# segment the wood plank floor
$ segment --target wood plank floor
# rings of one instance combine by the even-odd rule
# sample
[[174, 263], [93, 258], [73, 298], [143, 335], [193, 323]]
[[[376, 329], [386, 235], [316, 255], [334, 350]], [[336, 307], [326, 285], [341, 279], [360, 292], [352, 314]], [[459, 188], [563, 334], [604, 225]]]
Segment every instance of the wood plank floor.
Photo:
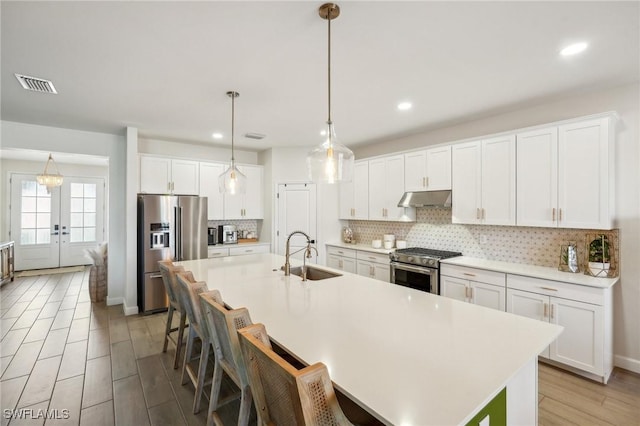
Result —
[[[12, 419], [2, 415], [0, 426], [25, 424], [48, 425], [205, 425], [207, 400], [203, 400], [201, 412], [197, 415], [192, 414], [193, 386], [180, 384], [180, 370], [172, 369], [174, 349], [161, 353], [166, 314], [124, 317], [121, 306], [107, 306], [103, 303], [91, 304], [88, 292], [88, 271], [18, 278], [0, 288], [0, 404], [3, 415], [5, 409], [24, 409], [57, 411], [58, 418]], [[539, 425], [640, 425], [640, 375], [616, 368], [609, 385], [605, 386], [540, 363], [539, 376]], [[226, 405], [220, 414], [225, 424], [236, 424], [238, 401]]]

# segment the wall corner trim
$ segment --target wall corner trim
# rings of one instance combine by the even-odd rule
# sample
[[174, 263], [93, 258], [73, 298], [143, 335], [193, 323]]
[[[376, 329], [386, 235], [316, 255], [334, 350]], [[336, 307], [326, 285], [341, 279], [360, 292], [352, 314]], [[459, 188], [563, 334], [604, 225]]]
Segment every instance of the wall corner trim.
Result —
[[640, 374], [640, 361], [632, 358], [626, 357], [619, 355], [614, 355], [614, 365], [621, 368]]

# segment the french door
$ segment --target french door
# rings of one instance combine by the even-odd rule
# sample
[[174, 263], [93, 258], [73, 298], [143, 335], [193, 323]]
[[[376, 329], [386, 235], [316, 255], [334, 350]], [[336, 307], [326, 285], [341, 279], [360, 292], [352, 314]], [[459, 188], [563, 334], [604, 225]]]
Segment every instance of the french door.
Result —
[[[289, 234], [294, 231], [298, 230], [307, 233], [311, 239], [317, 239], [316, 216], [316, 188], [315, 184], [309, 183], [303, 183], [299, 184], [278, 184], [278, 190], [277, 209], [278, 209], [276, 230], [277, 228], [277, 243], [276, 252], [281, 255], [285, 254], [286, 241]], [[306, 247], [306, 239], [301, 235], [297, 234], [292, 237], [290, 244], [290, 253], [299, 252], [292, 257], [300, 259], [304, 256], [304, 250], [300, 250]], [[313, 257], [310, 263], [317, 263], [317, 255], [313, 251]]]
[[49, 194], [44, 186], [38, 184], [35, 175], [11, 174], [10, 235], [15, 242], [15, 270], [50, 268], [88, 264], [90, 260], [84, 253], [84, 249], [95, 248], [98, 243], [103, 241], [104, 233], [104, 178], [72, 177], [65, 176], [63, 185], [52, 189]]

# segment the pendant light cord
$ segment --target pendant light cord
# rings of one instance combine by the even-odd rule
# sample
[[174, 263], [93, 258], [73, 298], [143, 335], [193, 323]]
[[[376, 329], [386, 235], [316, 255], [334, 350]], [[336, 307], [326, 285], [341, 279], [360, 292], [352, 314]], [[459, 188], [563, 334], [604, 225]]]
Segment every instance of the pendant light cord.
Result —
[[235, 100], [236, 94], [234, 91], [231, 95], [232, 101], [232, 151], [231, 162], [233, 166], [235, 164], [234, 153], [234, 142], [235, 124], [234, 126], [235, 120]]
[[328, 119], [327, 123], [331, 125], [331, 23], [332, 19], [331, 14], [332, 11], [331, 8], [327, 8], [328, 34], [328, 92]]

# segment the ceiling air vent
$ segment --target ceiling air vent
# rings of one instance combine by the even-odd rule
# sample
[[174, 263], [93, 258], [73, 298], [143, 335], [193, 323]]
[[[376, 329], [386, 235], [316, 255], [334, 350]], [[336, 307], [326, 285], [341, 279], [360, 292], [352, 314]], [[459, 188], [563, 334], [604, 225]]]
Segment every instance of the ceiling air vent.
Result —
[[244, 135], [246, 138], [260, 140], [266, 137], [266, 135], [258, 133], [247, 133]]
[[39, 92], [57, 94], [57, 92], [52, 82], [51, 81], [35, 77], [32, 77], [19, 74], [14, 74], [24, 89]]

